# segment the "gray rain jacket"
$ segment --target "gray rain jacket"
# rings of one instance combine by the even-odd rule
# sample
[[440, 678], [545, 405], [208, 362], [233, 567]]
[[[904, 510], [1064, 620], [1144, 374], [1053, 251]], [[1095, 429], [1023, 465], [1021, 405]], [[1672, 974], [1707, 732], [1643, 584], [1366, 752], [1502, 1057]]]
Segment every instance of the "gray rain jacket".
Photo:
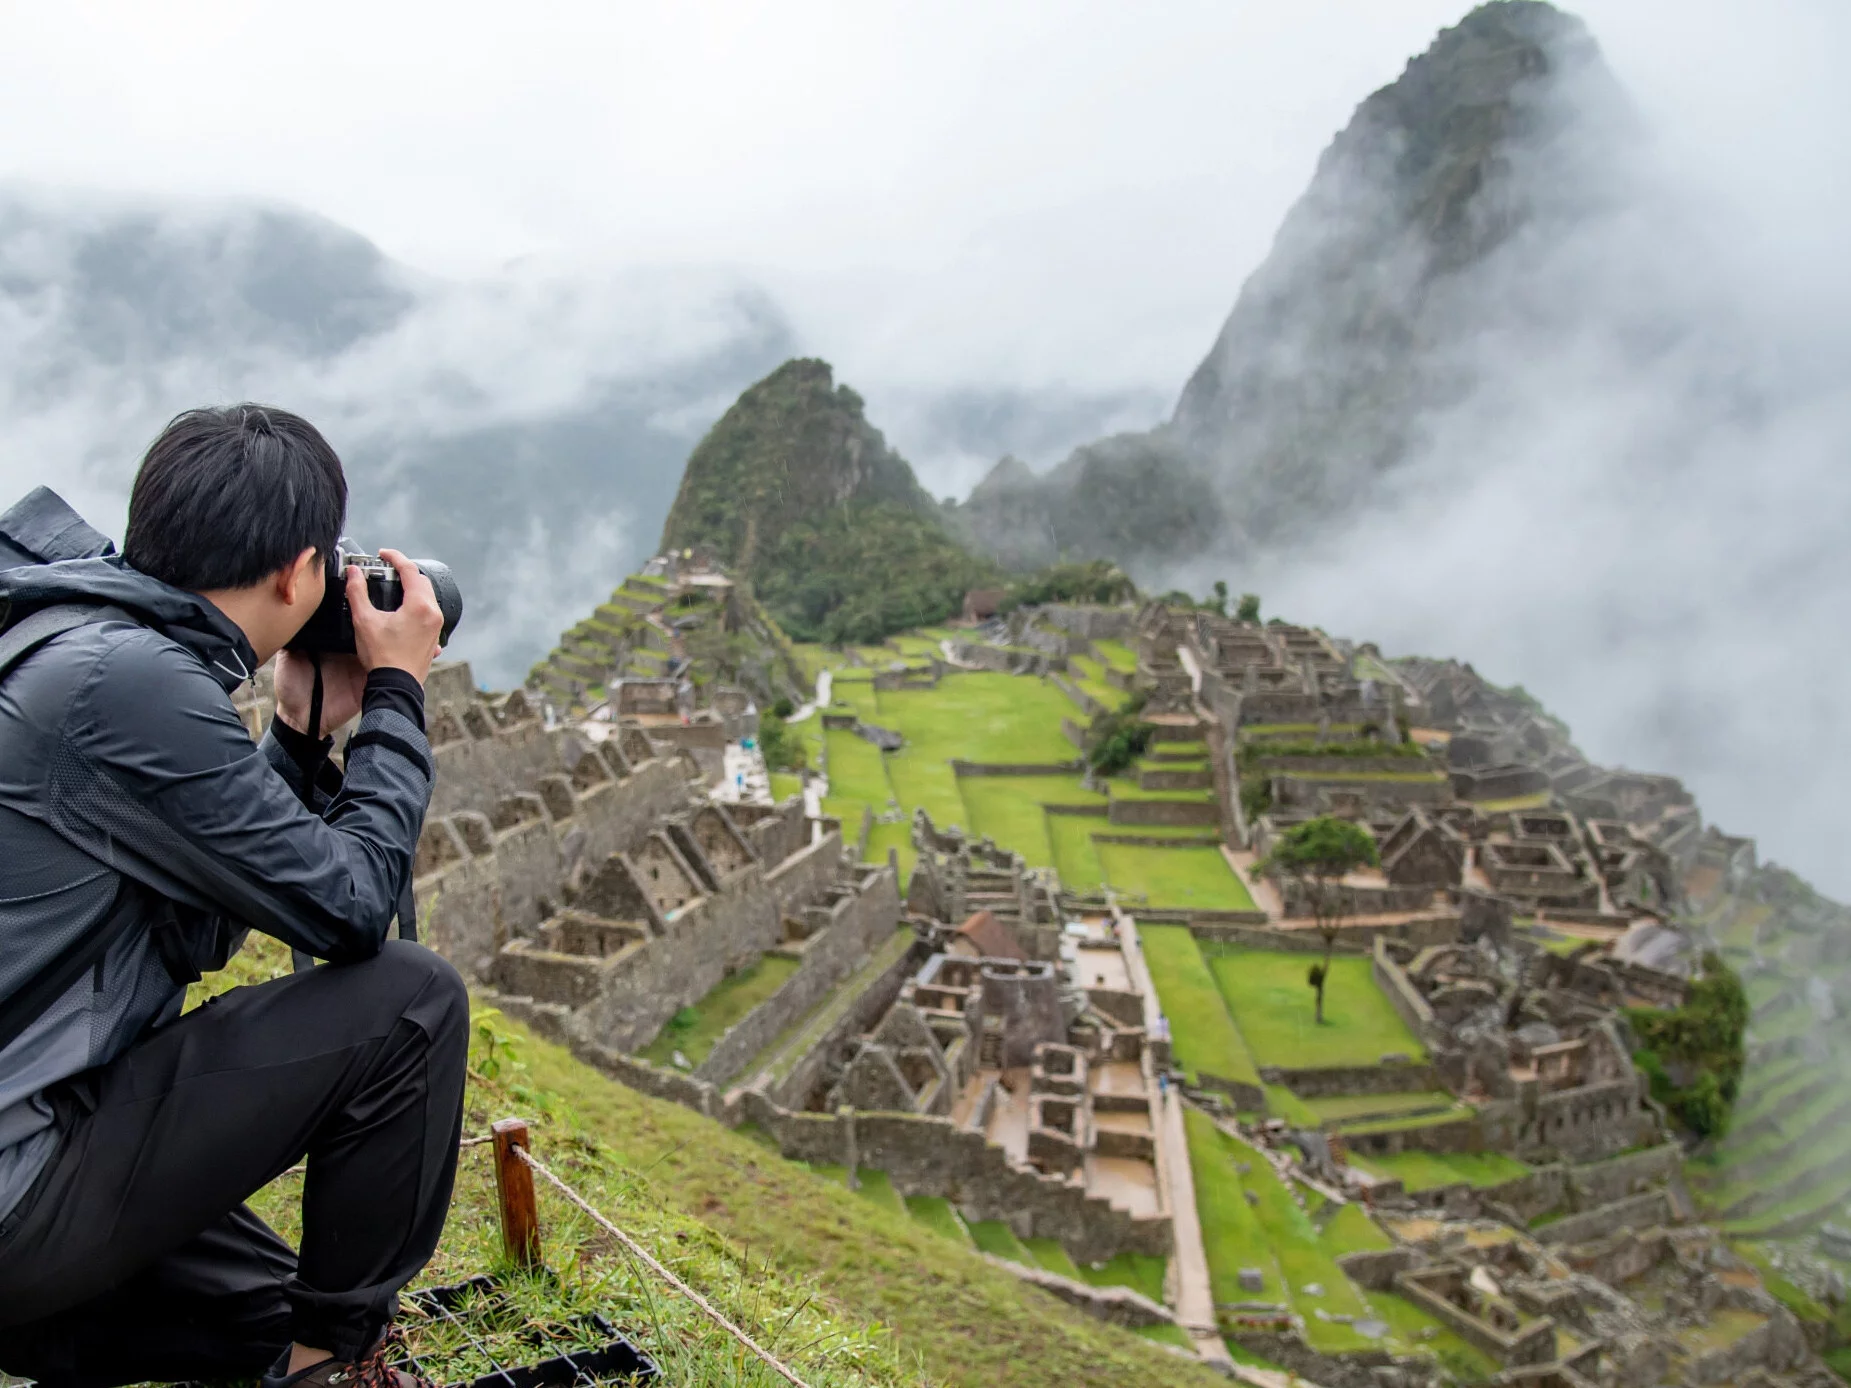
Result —
[[[223, 965], [252, 928], [333, 963], [369, 958], [381, 949], [411, 867], [434, 779], [422, 723], [406, 714], [414, 699], [369, 696], [339, 784], [324, 778], [312, 812], [299, 796], [304, 774], [273, 733], [254, 745], [229, 696], [254, 668], [254, 654], [240, 630], [207, 601], [136, 572], [60, 504], [35, 509], [24, 504], [0, 519], [0, 603], [13, 617], [54, 603], [109, 604], [133, 616], [68, 630], [26, 657], [0, 684], [0, 1000], [11, 996], [52, 958], [107, 917], [125, 878], [142, 885], [147, 910], [88, 972], [0, 1053], [0, 1226], [55, 1151], [58, 1137], [46, 1088], [117, 1057], [148, 1030], [178, 1017], [187, 980]], [[72, 552], [100, 556], [4, 567]]]

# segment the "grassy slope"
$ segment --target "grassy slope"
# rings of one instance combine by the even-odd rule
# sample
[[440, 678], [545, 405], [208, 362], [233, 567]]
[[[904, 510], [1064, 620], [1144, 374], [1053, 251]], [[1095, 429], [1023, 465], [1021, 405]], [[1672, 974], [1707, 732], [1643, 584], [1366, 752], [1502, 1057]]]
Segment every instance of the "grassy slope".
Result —
[[899, 1211], [852, 1199], [753, 1142], [682, 1108], [634, 1093], [589, 1071], [556, 1048], [524, 1040], [533, 1080], [562, 1096], [628, 1167], [643, 1172], [665, 1203], [707, 1222], [805, 1287], [813, 1287], [848, 1319], [889, 1325], [903, 1357], [917, 1355], [929, 1376], [949, 1382], [978, 1384], [1117, 1384], [1163, 1373], [1171, 1383], [1208, 1382], [1208, 1376], [1145, 1347], [1137, 1338], [1089, 1320], [953, 1246]]
[[1254, 910], [1252, 897], [1217, 847], [1149, 848], [1117, 843], [1101, 843], [1095, 847], [1107, 879], [1127, 897], [1144, 900], [1151, 907], [1214, 910]]
[[1352, 1164], [1372, 1173], [1401, 1180], [1409, 1191], [1418, 1191], [1464, 1182], [1477, 1186], [1492, 1186], [1526, 1175], [1531, 1168], [1516, 1159], [1497, 1153], [1440, 1154], [1415, 1151], [1405, 1151], [1397, 1154], [1367, 1157], [1351, 1156]]
[[1367, 958], [1334, 957], [1325, 1000], [1325, 1023], [1319, 1027], [1314, 1021], [1314, 996], [1305, 978], [1315, 955], [1234, 949], [1211, 953], [1210, 967], [1237, 1025], [1259, 1064], [1296, 1067], [1374, 1065], [1383, 1054], [1400, 1053], [1420, 1059], [1424, 1050], [1374, 982]]
[[653, 1064], [672, 1066], [674, 1052], [680, 1051], [693, 1067], [703, 1063], [723, 1034], [778, 989], [798, 969], [799, 960], [783, 955], [766, 955], [723, 979], [692, 1008], [683, 1010], [692, 1014], [686, 1026], [678, 1025], [679, 1013], [639, 1055]]
[[[628, 1090], [501, 1018], [484, 1015], [477, 1040], [466, 1127], [476, 1133], [495, 1118], [519, 1113], [534, 1122], [534, 1151], [601, 1209], [821, 1388], [852, 1384], [1115, 1385], [1132, 1382], [1211, 1383], [1208, 1374], [1123, 1331], [1090, 1320], [952, 1244], [905, 1211], [888, 1186], [857, 1195], [690, 1111]], [[599, 1233], [543, 1186], [541, 1210], [549, 1265], [564, 1275], [561, 1287], [543, 1290], [548, 1310], [559, 1314], [593, 1305], [632, 1334], [681, 1384], [759, 1384], [774, 1381], [738, 1357], [685, 1303], [636, 1269]], [[446, 1236], [422, 1283], [453, 1281], [493, 1265], [496, 1255], [492, 1166], [483, 1147], [466, 1151]], [[286, 1176], [253, 1202], [287, 1237], [297, 1235], [300, 1177]], [[280, 962], [245, 959], [217, 985], [265, 975]]]
[[1252, 1057], [1228, 1010], [1197, 944], [1186, 926], [1140, 925], [1139, 936], [1162, 1009], [1170, 1021], [1173, 1052], [1178, 1062], [1189, 1072], [1205, 1071], [1223, 1078], [1257, 1085], [1260, 1081]]
[[[1308, 1342], [1328, 1353], [1385, 1346], [1398, 1354], [1430, 1352], [1467, 1380], [1485, 1379], [1497, 1367], [1416, 1306], [1393, 1294], [1366, 1294], [1347, 1279], [1334, 1259], [1347, 1252], [1388, 1247], [1389, 1238], [1356, 1205], [1314, 1212], [1303, 1207], [1254, 1149], [1218, 1131], [1208, 1118], [1191, 1108], [1186, 1115], [1187, 1133], [1216, 1302], [1281, 1301], [1304, 1317]], [[1389, 1327], [1387, 1338], [1372, 1341], [1347, 1324], [1320, 1319], [1318, 1313], [1380, 1319]], [[1258, 1294], [1242, 1290], [1237, 1276], [1242, 1268], [1258, 1268], [1266, 1283]]]
[[[1077, 776], [958, 778], [951, 761], [1053, 764], [1071, 762], [1077, 753], [1060, 729], [1061, 718], [1074, 716], [1074, 706], [1049, 681], [985, 672], [953, 672], [934, 690], [875, 691], [864, 671], [845, 667], [845, 658], [813, 646], [801, 646], [798, 655], [808, 669], [836, 669], [833, 697], [840, 710], [903, 734], [907, 745], [884, 757], [869, 743], [842, 729], [827, 732], [831, 794], [824, 803], [827, 811], [857, 823], [864, 803], [880, 814], [895, 799], [907, 814], [923, 806], [941, 827], [955, 824], [1021, 853], [1031, 866], [1051, 866], [1076, 890], [1095, 890], [1106, 880], [1128, 897], [1159, 906], [1216, 909], [1252, 909], [1248, 891], [1213, 846], [1176, 850], [1093, 844], [1091, 834], [1109, 829], [1103, 819], [1048, 816], [1042, 804], [1103, 804], [1105, 796], [1083, 789]], [[903, 873], [912, 863], [909, 825], [876, 825], [865, 853], [880, 858], [890, 846], [899, 852]], [[1212, 837], [1211, 829], [1130, 828], [1121, 831], [1152, 837]], [[1203, 792], [1182, 792], [1173, 798], [1198, 798]], [[870, 650], [864, 657], [879, 662], [882, 652]], [[1126, 782], [1125, 794], [1141, 794]]]

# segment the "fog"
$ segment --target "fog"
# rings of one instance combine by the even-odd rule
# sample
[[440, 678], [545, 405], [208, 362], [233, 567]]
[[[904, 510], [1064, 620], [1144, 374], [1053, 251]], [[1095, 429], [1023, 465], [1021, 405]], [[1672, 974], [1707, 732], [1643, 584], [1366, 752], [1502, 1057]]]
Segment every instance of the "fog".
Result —
[[[0, 500], [47, 480], [115, 533], [136, 454], [168, 415], [199, 400], [274, 398], [322, 421], [356, 474], [354, 532], [458, 558], [473, 577], [464, 649], [497, 684], [515, 678], [653, 542], [688, 448], [743, 384], [797, 350], [829, 357], [935, 494], [962, 494], [1003, 451], [1046, 468], [1079, 441], [1163, 419], [1335, 130], [1462, 8], [1439, 0], [1333, 0], [1306, 6], [1039, 4], [931, 7], [562, 5], [529, 23], [488, 7], [328, 5], [290, 15], [205, 2], [10, 9], [0, 21], [0, 177], [32, 214], [0, 225]], [[1312, 548], [1200, 566], [1188, 580], [1235, 577], [1278, 612], [1403, 652], [1460, 656], [1497, 681], [1523, 683], [1566, 719], [1593, 758], [1685, 776], [1711, 817], [1841, 894], [1851, 890], [1836, 794], [1851, 768], [1840, 702], [1847, 449], [1849, 104], [1838, 69], [1851, 17], [1830, 1], [1597, 0], [1580, 8], [1652, 133], [1642, 219], [1554, 251], [1557, 277], [1598, 277], [1602, 312], [1543, 333], [1517, 325], [1477, 346], [1495, 384], [1434, 424], [1430, 444], [1363, 521]], [[251, 230], [254, 204], [318, 213], [331, 245], [286, 238], [297, 299], [256, 273], [276, 241]], [[1636, 350], [1642, 323], [1666, 327], [1654, 351]], [[101, 236], [128, 218], [154, 239]]]
[[[1845, 190], [1823, 170], [1847, 167], [1851, 140], [1806, 127], [1823, 113], [1790, 105], [1762, 126], [1762, 139], [1700, 157], [1662, 111], [1646, 106], [1638, 144], [1574, 152], [1587, 192], [1616, 195], [1612, 207], [1520, 236], [1441, 293], [1468, 301], [1475, 327], [1441, 354], [1438, 372], [1474, 383], [1462, 401], [1424, 417], [1413, 453], [1346, 518], [1269, 552], [1224, 554], [1169, 575], [1199, 589], [1217, 575], [1264, 594], [1266, 610], [1381, 644], [1386, 653], [1460, 656], [1496, 683], [1521, 683], [1567, 721], [1582, 749], [1596, 761], [1683, 776], [1711, 821], [1759, 838], [1763, 851], [1841, 896], [1851, 889], [1843, 788], [1851, 778], [1851, 741], [1843, 706], [1851, 660], [1841, 634], [1851, 602], [1851, 468], [1851, 271], [1824, 227], [1846, 228]], [[1517, 197], [1547, 204], [1540, 171], [1516, 165]]]

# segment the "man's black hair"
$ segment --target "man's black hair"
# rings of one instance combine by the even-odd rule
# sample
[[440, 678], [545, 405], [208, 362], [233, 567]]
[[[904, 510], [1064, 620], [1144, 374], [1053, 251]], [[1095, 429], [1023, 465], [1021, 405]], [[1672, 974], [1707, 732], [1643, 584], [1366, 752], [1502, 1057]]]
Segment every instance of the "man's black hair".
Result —
[[342, 462], [318, 430], [299, 416], [278, 408], [249, 404], [189, 410], [175, 417], [148, 448], [131, 494], [124, 556], [133, 567], [172, 586], [199, 592], [250, 586], [292, 562], [304, 549], [314, 548], [324, 559], [331, 554], [344, 523], [347, 492]]

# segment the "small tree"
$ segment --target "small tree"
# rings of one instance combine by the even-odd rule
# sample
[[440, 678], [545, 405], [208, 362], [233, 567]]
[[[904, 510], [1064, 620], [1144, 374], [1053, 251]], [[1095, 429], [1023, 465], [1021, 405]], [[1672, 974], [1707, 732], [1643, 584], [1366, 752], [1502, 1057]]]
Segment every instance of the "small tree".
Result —
[[1235, 616], [1240, 622], [1259, 623], [1261, 614], [1260, 599], [1257, 594], [1247, 593], [1240, 596]]
[[1264, 861], [1261, 867], [1298, 883], [1309, 899], [1324, 948], [1321, 962], [1310, 967], [1307, 982], [1316, 991], [1316, 1022], [1323, 1025], [1325, 991], [1334, 946], [1346, 906], [1340, 879], [1357, 868], [1377, 865], [1379, 859], [1374, 839], [1365, 828], [1349, 820], [1323, 815], [1287, 829]]
[[1227, 612], [1228, 586], [1225, 580], [1216, 580], [1212, 586], [1213, 596], [1211, 601], [1205, 605], [1212, 608], [1216, 613], [1225, 617]]

